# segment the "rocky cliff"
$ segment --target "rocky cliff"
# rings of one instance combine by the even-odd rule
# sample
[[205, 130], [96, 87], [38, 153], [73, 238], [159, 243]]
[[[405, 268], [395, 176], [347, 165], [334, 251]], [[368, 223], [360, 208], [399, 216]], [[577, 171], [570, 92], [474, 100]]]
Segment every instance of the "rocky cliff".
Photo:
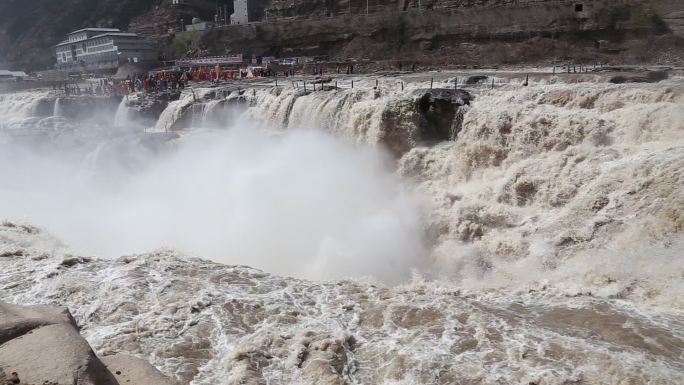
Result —
[[[369, 2], [369, 14], [365, 15], [365, 6], [340, 2], [329, 3], [290, 1], [272, 1], [266, 12], [273, 22], [231, 27], [210, 31], [199, 42], [199, 48], [215, 53], [240, 53], [283, 56], [326, 55], [334, 59], [368, 59], [375, 62], [388, 61], [394, 66], [398, 60], [434, 65], [454, 64], [479, 65], [532, 63], [570, 60], [591, 63], [598, 61], [618, 63], [641, 62], [655, 62], [663, 64], [681, 63], [683, 49], [681, 17], [684, 13], [684, 3], [669, 0], [657, 1], [587, 1], [583, 3], [563, 0], [545, 1], [541, 0], [509, 1], [504, 0], [454, 1], [435, 0], [421, 2], [421, 11], [410, 1]], [[298, 9], [305, 9], [310, 18], [303, 20]]]
[[[199, 36], [175, 33], [182, 23], [188, 24], [194, 16], [211, 21], [217, 3], [210, 0], [189, 0], [179, 7], [166, 0], [120, 1], [69, 0], [57, 2], [46, 0], [6, 0], [0, 6], [0, 62], [6, 61], [7, 66], [27, 70], [49, 68], [53, 65], [52, 48], [68, 31], [84, 27], [116, 27], [137, 32], [159, 43], [161, 57], [167, 58], [188, 53], [187, 46], [193, 46], [192, 53], [217, 54], [237, 53], [282, 56], [328, 56], [334, 59], [364, 59], [393, 62], [400, 60], [435, 65], [453, 64], [472, 65], [510, 64], [573, 60], [589, 63], [601, 60], [614, 63], [649, 62], [664, 64], [681, 64], [684, 48], [684, 3], [677, 0], [584, 0], [368, 0], [267, 0], [263, 2], [263, 22], [211, 30]], [[217, 4], [226, 6], [228, 13], [232, 12], [232, 0], [221, 0]]]

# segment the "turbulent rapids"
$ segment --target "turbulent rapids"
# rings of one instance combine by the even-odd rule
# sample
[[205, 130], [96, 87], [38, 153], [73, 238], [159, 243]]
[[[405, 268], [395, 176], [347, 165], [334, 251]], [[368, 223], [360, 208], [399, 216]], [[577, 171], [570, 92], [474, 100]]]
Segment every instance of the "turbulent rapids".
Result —
[[67, 98], [39, 91], [0, 96], [0, 213], [8, 220], [0, 226], [1, 300], [19, 304], [45, 303], [68, 306], [97, 354], [128, 353], [145, 359], [182, 384], [684, 384], [684, 84], [679, 77], [654, 84], [610, 84], [598, 76], [571, 83], [541, 76], [522, 88], [522, 79], [500, 74], [496, 88], [475, 84], [455, 89], [452, 78], [438, 80], [432, 87], [418, 78], [410, 82], [357, 80], [355, 87], [319, 85], [315, 91], [297, 85], [199, 88], [157, 98], [136, 94], [122, 100]]

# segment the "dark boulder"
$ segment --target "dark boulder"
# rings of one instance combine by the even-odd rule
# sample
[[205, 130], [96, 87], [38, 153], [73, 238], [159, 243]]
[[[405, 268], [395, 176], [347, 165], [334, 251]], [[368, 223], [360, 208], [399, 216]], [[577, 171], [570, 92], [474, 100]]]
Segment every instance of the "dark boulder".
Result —
[[656, 83], [669, 78], [668, 72], [664, 71], [649, 71], [644, 73], [628, 74], [615, 76], [610, 79], [610, 82], [614, 84], [633, 83]]
[[429, 90], [419, 90], [415, 91], [417, 97], [417, 108], [420, 114], [420, 120], [419, 124], [421, 129], [423, 139], [429, 141], [434, 141], [453, 140], [458, 134], [462, 120], [462, 115], [466, 107], [469, 106], [473, 96], [465, 90], [457, 89], [431, 89]]

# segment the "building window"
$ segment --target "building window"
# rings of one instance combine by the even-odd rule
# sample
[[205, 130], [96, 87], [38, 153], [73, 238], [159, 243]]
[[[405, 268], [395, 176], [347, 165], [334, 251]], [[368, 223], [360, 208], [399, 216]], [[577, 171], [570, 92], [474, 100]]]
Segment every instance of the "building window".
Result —
[[575, 12], [583, 12], [584, 8], [584, 5], [580, 3], [578, 3], [574, 5]]

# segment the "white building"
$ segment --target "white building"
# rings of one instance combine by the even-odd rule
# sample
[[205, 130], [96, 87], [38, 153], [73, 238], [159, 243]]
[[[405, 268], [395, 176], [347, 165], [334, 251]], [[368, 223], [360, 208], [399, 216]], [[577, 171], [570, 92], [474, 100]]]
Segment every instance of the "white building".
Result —
[[154, 61], [157, 59], [157, 50], [154, 44], [134, 33], [123, 33], [119, 29], [101, 28], [88, 28], [75, 31], [67, 35], [67, 39], [55, 46], [57, 62], [56, 68], [63, 70], [83, 71], [116, 70], [122, 63], [138, 63]]
[[246, 24], [250, 22], [250, 14], [248, 0], [233, 0], [234, 8], [234, 13], [230, 17], [231, 24], [235, 25], [236, 24]]

